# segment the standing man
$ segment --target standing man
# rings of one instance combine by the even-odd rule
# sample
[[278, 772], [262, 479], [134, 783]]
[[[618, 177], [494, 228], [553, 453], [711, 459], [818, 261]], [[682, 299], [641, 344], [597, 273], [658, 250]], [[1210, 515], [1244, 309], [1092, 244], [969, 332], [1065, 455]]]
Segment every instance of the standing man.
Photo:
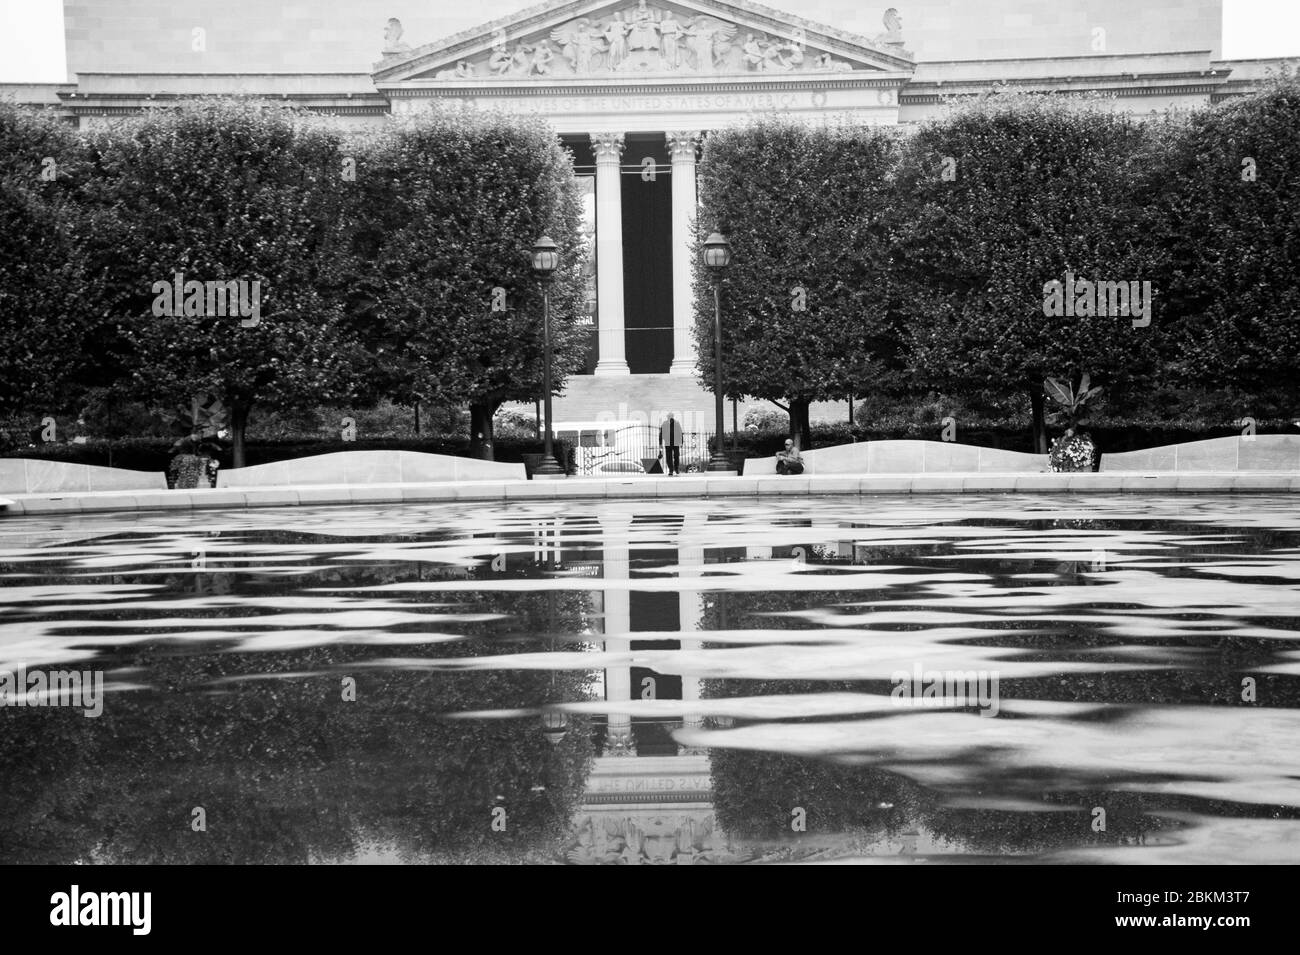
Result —
[[680, 466], [680, 449], [683, 434], [681, 426], [675, 419], [672, 412], [668, 412], [666, 419], [661, 425], [660, 434], [660, 445], [664, 449], [665, 467], [670, 475], [677, 476]]

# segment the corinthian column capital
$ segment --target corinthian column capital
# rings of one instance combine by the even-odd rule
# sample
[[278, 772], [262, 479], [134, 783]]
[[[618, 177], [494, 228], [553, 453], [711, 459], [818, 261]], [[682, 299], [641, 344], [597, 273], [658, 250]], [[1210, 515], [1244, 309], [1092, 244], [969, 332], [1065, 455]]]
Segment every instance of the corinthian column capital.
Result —
[[618, 161], [624, 148], [624, 134], [620, 132], [590, 133], [591, 142], [595, 155], [596, 161], [607, 160]]
[[696, 151], [703, 138], [702, 132], [698, 130], [688, 131], [670, 131], [665, 134], [672, 162], [696, 162]]

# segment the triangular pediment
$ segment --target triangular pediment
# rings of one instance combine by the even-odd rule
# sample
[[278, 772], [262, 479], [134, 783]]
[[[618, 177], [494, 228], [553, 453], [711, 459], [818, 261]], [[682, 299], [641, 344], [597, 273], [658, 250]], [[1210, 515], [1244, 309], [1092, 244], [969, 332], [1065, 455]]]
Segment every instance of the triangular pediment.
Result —
[[742, 0], [555, 0], [424, 46], [409, 49], [402, 41], [399, 25], [390, 27], [387, 47], [373, 74], [376, 84], [386, 86], [408, 82], [511, 84], [564, 80], [651, 77], [698, 81], [707, 77], [747, 75], [768, 80], [788, 75], [858, 72], [909, 72], [915, 67], [911, 53], [905, 50], [897, 23], [886, 21], [886, 31], [873, 40]]

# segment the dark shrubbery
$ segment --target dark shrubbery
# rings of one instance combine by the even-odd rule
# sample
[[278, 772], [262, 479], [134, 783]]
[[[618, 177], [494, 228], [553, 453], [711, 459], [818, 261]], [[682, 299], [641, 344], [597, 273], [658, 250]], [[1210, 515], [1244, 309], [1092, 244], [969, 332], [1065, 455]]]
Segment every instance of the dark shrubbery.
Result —
[[[110, 440], [89, 440], [84, 444], [54, 443], [15, 446], [3, 451], [0, 457], [26, 458], [148, 471], [167, 471], [173, 456], [171, 438], [130, 438]], [[400, 450], [467, 457], [472, 455], [469, 440], [463, 436], [452, 437], [404, 438], [379, 438], [346, 442], [337, 439], [264, 441], [250, 441], [246, 447], [246, 466], [345, 451]], [[495, 461], [510, 463], [523, 463], [525, 454], [542, 453], [542, 442], [534, 438], [501, 437], [494, 443]], [[554, 442], [557, 460], [564, 460], [570, 451], [564, 442]], [[222, 470], [232, 467], [231, 454], [227, 452], [220, 458]]]

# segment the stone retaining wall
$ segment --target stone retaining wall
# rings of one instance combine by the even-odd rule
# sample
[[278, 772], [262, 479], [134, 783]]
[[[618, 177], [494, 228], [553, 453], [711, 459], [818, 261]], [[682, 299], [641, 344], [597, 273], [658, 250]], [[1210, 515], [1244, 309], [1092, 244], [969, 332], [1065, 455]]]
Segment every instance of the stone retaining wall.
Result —
[[167, 490], [167, 480], [164, 472], [148, 472], [56, 461], [19, 458], [0, 458], [0, 491], [19, 494], [124, 490]]
[[1099, 469], [1103, 472], [1127, 471], [1171, 472], [1188, 471], [1206, 472], [1243, 471], [1300, 471], [1300, 435], [1252, 435], [1215, 438], [1141, 450], [1102, 455]]
[[527, 478], [523, 463], [504, 463], [454, 456], [405, 451], [372, 450], [341, 452], [294, 459], [237, 469], [223, 470], [218, 473], [217, 488], [319, 485], [360, 485], [451, 482], [489, 480], [513, 480]]
[[[805, 474], [890, 474], [995, 472], [1000, 473], [1042, 472], [1048, 471], [1047, 456], [947, 442], [912, 440], [885, 440], [861, 442], [811, 450], [804, 453]], [[775, 474], [776, 457], [746, 459], [743, 476]]]

